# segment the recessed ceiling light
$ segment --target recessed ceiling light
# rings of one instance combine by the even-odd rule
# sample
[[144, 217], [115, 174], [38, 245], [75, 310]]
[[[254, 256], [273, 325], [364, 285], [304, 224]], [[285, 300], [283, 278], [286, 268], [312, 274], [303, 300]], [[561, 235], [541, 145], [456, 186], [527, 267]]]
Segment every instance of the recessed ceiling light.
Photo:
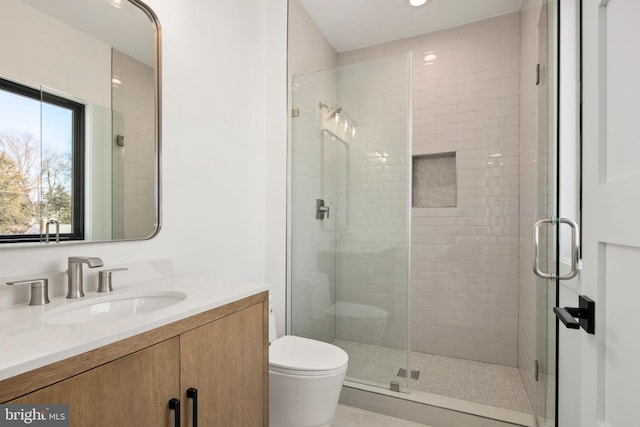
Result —
[[430, 0], [409, 0], [410, 5], [414, 7], [418, 7], [423, 5], [427, 3]]
[[426, 55], [425, 53], [424, 60], [426, 62], [432, 62], [436, 60], [437, 59], [437, 55], [433, 53], [427, 53]]

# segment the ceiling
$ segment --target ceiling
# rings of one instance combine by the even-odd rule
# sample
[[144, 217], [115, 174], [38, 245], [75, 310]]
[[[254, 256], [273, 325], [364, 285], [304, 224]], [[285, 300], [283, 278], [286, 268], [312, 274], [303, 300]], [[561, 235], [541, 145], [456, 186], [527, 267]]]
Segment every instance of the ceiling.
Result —
[[405, 38], [506, 14], [520, 10], [523, 0], [430, 0], [425, 6], [411, 7], [408, 0], [298, 0], [315, 22], [320, 30], [338, 53]]

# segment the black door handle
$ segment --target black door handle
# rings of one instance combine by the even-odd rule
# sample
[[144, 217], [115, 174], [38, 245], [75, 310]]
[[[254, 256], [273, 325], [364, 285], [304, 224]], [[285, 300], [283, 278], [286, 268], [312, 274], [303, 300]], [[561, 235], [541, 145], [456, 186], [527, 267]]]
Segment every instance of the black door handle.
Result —
[[588, 297], [581, 295], [579, 297], [579, 307], [563, 307], [565, 308], [554, 307], [553, 311], [558, 318], [567, 328], [574, 329], [579, 329], [581, 326], [588, 334], [595, 334], [595, 302]]
[[197, 427], [198, 423], [198, 392], [196, 388], [190, 388], [188, 389], [187, 390], [187, 397], [191, 399], [192, 399], [193, 403], [192, 412], [192, 425], [193, 427]]
[[563, 308], [555, 307], [554, 306], [553, 311], [561, 322], [569, 329], [579, 329], [580, 327], [579, 322], [574, 319], [579, 315], [578, 310], [580, 309], [568, 307]]
[[169, 409], [174, 410], [174, 427], [180, 427], [180, 420], [181, 416], [180, 411], [180, 400], [175, 398], [173, 398], [169, 400]]

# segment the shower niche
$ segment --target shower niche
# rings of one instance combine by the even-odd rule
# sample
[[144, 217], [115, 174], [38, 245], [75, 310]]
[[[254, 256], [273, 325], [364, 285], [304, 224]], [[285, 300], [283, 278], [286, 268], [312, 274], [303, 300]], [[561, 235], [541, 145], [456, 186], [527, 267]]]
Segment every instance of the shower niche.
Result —
[[412, 160], [412, 207], [417, 208], [433, 208], [456, 207], [457, 203], [456, 155], [456, 153], [442, 153], [430, 155], [414, 156]]

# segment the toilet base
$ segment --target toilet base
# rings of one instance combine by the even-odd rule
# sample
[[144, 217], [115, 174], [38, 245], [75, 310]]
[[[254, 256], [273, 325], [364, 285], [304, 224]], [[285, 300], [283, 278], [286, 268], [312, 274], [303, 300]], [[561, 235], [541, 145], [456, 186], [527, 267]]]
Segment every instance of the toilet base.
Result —
[[303, 376], [286, 374], [271, 370], [269, 372], [269, 423], [270, 427], [317, 427], [329, 424], [335, 415], [342, 386], [346, 372], [346, 365], [342, 371], [322, 376]]

